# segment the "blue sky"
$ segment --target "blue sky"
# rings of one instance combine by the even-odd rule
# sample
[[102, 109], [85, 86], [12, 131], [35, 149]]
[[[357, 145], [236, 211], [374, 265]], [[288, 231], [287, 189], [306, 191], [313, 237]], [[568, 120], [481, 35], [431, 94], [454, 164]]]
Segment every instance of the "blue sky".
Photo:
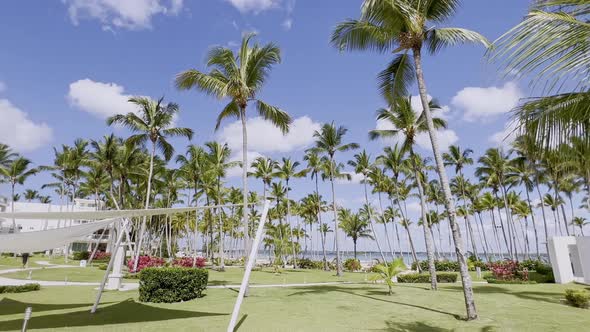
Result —
[[[177, 91], [172, 84], [175, 74], [192, 67], [203, 70], [206, 51], [216, 45], [235, 47], [245, 31], [256, 31], [260, 42], [276, 42], [281, 48], [284, 61], [273, 70], [261, 98], [286, 110], [298, 122], [290, 137], [281, 138], [264, 124], [254, 120], [250, 131], [253, 155], [261, 154], [275, 158], [288, 155], [301, 159], [302, 152], [311, 142], [311, 135], [320, 123], [333, 121], [350, 129], [347, 141], [358, 142], [375, 156], [388, 142], [368, 142], [367, 131], [376, 127], [375, 110], [383, 105], [376, 88], [376, 75], [385, 65], [391, 54], [340, 53], [328, 43], [333, 26], [344, 19], [358, 17], [361, 1], [325, 0], [321, 1], [299, 0], [139, 0], [120, 2], [108, 0], [65, 0], [61, 1], [24, 1], [2, 2], [0, 13], [0, 115], [4, 124], [0, 124], [0, 141], [13, 146], [37, 164], [51, 163], [53, 145], [71, 144], [78, 137], [95, 139], [112, 132], [122, 136], [128, 135], [124, 130], [106, 127], [104, 119], [113, 112], [128, 110], [130, 106], [124, 101], [131, 95], [162, 96], [179, 104], [182, 111], [177, 124], [195, 129], [197, 143], [219, 138], [235, 145], [239, 140], [230, 120], [217, 134], [213, 131], [215, 118], [224, 103], [193, 91]], [[463, 46], [446, 50], [436, 57], [426, 57], [424, 66], [429, 91], [445, 108], [444, 115], [449, 122], [449, 131], [440, 134], [443, 141], [474, 149], [476, 158], [488, 147], [501, 144], [509, 110], [529, 92], [526, 83], [504, 80], [498, 75], [496, 65], [487, 63], [482, 46]], [[463, 27], [474, 30], [493, 40], [518, 23], [527, 12], [529, 0], [496, 0], [492, 1], [465, 1], [455, 18], [444, 25]], [[338, 193], [341, 204], [357, 206], [362, 195], [359, 184], [338, 184]], [[298, 180], [293, 183], [294, 197], [312, 190], [310, 181]], [[48, 180], [48, 175], [38, 175], [23, 188], [36, 188]], [[187, 142], [176, 141], [177, 152], [182, 152]], [[0, 193], [6, 194], [7, 187], [2, 186]], [[341, 156], [345, 162], [352, 154]], [[236, 177], [230, 182], [239, 185]]]

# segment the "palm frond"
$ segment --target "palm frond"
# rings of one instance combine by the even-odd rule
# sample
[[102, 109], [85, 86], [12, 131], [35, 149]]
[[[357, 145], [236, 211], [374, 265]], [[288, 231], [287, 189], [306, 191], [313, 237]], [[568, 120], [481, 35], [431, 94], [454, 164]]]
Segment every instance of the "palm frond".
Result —
[[289, 125], [291, 124], [292, 120], [289, 114], [277, 107], [267, 104], [260, 100], [256, 100], [256, 105], [259, 115], [272, 123], [281, 130], [284, 134], [288, 133], [289, 129]]
[[487, 48], [492, 44], [483, 36], [477, 32], [462, 28], [440, 28], [430, 30], [427, 34], [426, 44], [430, 53], [434, 54], [446, 47], [469, 43], [480, 43]]

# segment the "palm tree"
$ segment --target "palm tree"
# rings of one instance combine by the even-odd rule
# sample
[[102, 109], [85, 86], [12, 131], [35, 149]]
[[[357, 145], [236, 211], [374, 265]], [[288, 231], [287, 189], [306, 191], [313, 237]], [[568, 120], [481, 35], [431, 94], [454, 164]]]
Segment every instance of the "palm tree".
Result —
[[[230, 48], [216, 47], [209, 51], [207, 58], [207, 66], [214, 68], [208, 73], [204, 73], [195, 69], [190, 69], [179, 74], [176, 78], [176, 87], [182, 90], [196, 89], [220, 99], [225, 98], [231, 99], [220, 113], [217, 119], [216, 130], [220, 125], [222, 120], [231, 116], [241, 120], [242, 128], [242, 173], [244, 206], [248, 205], [247, 168], [248, 162], [247, 153], [248, 149], [247, 140], [246, 111], [249, 103], [255, 103], [259, 115], [265, 119], [270, 121], [284, 133], [288, 132], [291, 119], [289, 115], [278, 107], [270, 105], [261, 100], [256, 98], [263, 86], [273, 66], [281, 61], [280, 50], [275, 44], [271, 43], [261, 46], [257, 44], [249, 45], [255, 34], [246, 34], [243, 38], [239, 51], [235, 54]], [[249, 247], [248, 214], [244, 212], [243, 221], [245, 250]]]
[[394, 259], [391, 263], [383, 265], [379, 264], [373, 267], [378, 272], [370, 278], [374, 281], [380, 280], [388, 285], [388, 295], [393, 295], [393, 287], [395, 284], [394, 280], [399, 274], [407, 269], [404, 263], [402, 258]]
[[[354, 168], [355, 173], [363, 176], [362, 183], [363, 182], [365, 203], [368, 207], [369, 205], [367, 186], [368, 175], [372, 170], [372, 164], [370, 155], [364, 150], [359, 153], [354, 155], [354, 160], [348, 161], [348, 164]], [[373, 234], [372, 238], [374, 239], [377, 245], [380, 254], [385, 264], [386, 259], [381, 248], [375, 229], [373, 217], [370, 207], [367, 211], [367, 219], [369, 220], [372, 234]], [[389, 242], [389, 238], [386, 234], [388, 242]]]
[[522, 222], [521, 225], [521, 230], [523, 234], [525, 243], [524, 245], [525, 253], [525, 259], [530, 259], [530, 255], [529, 252], [530, 250], [528, 234], [528, 217], [533, 214], [527, 202], [523, 201], [524, 200], [519, 200], [512, 208], [513, 213], [519, 218], [524, 220], [524, 229], [522, 229]]
[[18, 157], [18, 154], [12, 151], [11, 149], [8, 145], [0, 143], [0, 167], [6, 167], [11, 163], [14, 158]]
[[[455, 217], [454, 204], [436, 135], [436, 128], [430, 112], [427, 92], [422, 65], [422, 49], [425, 45], [432, 54], [446, 47], [469, 42], [481, 43], [487, 47], [489, 43], [484, 37], [475, 32], [460, 28], [437, 28], [436, 23], [447, 21], [455, 12], [459, 4], [459, 0], [446, 0], [416, 1], [412, 0], [388, 1], [365, 0], [362, 6], [360, 20], [349, 20], [338, 25], [332, 34], [332, 43], [341, 49], [354, 50], [375, 50], [381, 52], [403, 53], [394, 58], [383, 72], [379, 76], [381, 80], [380, 87], [381, 93], [389, 100], [408, 94], [410, 83], [417, 79], [421, 99], [441, 184], [445, 195], [445, 204], [450, 220], [460, 264], [468, 320], [477, 318], [471, 282], [463, 252], [459, 229], [455, 225]], [[408, 51], [412, 51], [413, 63], [409, 57]]]
[[[402, 151], [408, 151], [410, 155], [408, 166], [416, 181], [420, 199], [422, 220], [426, 220], [427, 210], [424, 193], [423, 178], [421, 166], [422, 160], [415, 154], [414, 149], [416, 137], [419, 133], [426, 132], [428, 128], [424, 111], [419, 115], [412, 109], [411, 102], [411, 97], [394, 99], [389, 109], [381, 109], [377, 111], [377, 121], [385, 121], [393, 127], [393, 129], [376, 129], [369, 132], [369, 139], [403, 136], [403, 140], [401, 146]], [[427, 223], [423, 223], [423, 228], [428, 259], [429, 269], [431, 277], [431, 289], [435, 290], [437, 288], [436, 281], [436, 273], [434, 261], [433, 242]], [[437, 129], [446, 127], [446, 121], [440, 118], [434, 118], [433, 120]], [[441, 109], [435, 102], [431, 101], [430, 106], [432, 110]]]
[[326, 245], [327, 233], [333, 232], [333, 231], [329, 226], [327, 223], [323, 223], [318, 226], [321, 238], [322, 252], [323, 252], [324, 268], [327, 272], [329, 269], [326, 256]]
[[[297, 257], [295, 249], [295, 243], [293, 235], [293, 229], [290, 218], [291, 214], [291, 202], [289, 198], [289, 192], [291, 189], [289, 185], [289, 181], [294, 177], [301, 177], [305, 176], [305, 170], [301, 171], [297, 171], [297, 167], [301, 164], [297, 161], [293, 162], [290, 158], [283, 157], [280, 164], [275, 164], [275, 169], [276, 171], [272, 174], [276, 177], [285, 181], [286, 187], [286, 194], [287, 210], [286, 221], [289, 227], [290, 233], [292, 240], [292, 250], [293, 256], [294, 268], [297, 268]], [[299, 228], [299, 225], [296, 227]]]
[[563, 236], [563, 232], [561, 228], [561, 224], [559, 221], [559, 215], [557, 211], [560, 206], [564, 203], [562, 199], [560, 197], [556, 198], [552, 195], [548, 193], [543, 197], [542, 205], [549, 206], [553, 213], [554, 218], [555, 230], [554, 228], [555, 234], [556, 236], [558, 228], [561, 236], [562, 234]]
[[26, 189], [24, 193], [24, 197], [27, 202], [31, 202], [34, 200], [39, 198], [39, 192], [35, 190], [27, 189]]
[[[533, 85], [542, 84], [544, 92], [552, 95], [529, 99], [517, 108], [515, 114], [521, 127], [521, 131], [526, 133], [544, 149], [554, 149], [558, 144], [569, 142], [572, 137], [581, 139], [589, 145], [590, 115], [590, 93], [588, 82], [590, 63], [590, 28], [587, 17], [588, 5], [586, 1], [572, 0], [536, 0], [524, 20], [497, 39], [491, 59], [500, 61], [506, 68], [506, 72], [518, 72], [521, 77], [530, 77]], [[569, 92], [563, 92], [563, 82], [572, 87]]]
[[249, 176], [253, 176], [258, 179], [261, 179], [263, 183], [263, 199], [266, 200], [267, 187], [271, 184], [274, 173], [275, 168], [277, 164], [276, 162], [269, 158], [262, 157], [258, 157], [252, 162], [251, 167], [255, 170], [248, 173]]
[[331, 183], [332, 193], [332, 202], [333, 216], [335, 225], [334, 229], [335, 235], [337, 276], [342, 276], [342, 270], [339, 246], [338, 235], [339, 230], [335, 195], [334, 182], [336, 171], [334, 157], [337, 152], [343, 152], [358, 148], [360, 146], [356, 143], [343, 143], [342, 141], [344, 136], [348, 130], [343, 127], [336, 127], [333, 122], [330, 124], [324, 124], [319, 131], [316, 130], [313, 135], [315, 139], [315, 146], [309, 150], [319, 154], [321, 153], [327, 155], [329, 168], [329, 178]]
[[[145, 209], [149, 208], [151, 193], [152, 178], [154, 169], [154, 160], [156, 153], [156, 149], [160, 150], [167, 161], [171, 159], [174, 153], [174, 147], [166, 140], [170, 137], [186, 137], [190, 140], [193, 135], [192, 129], [188, 128], [173, 127], [174, 120], [180, 110], [177, 104], [173, 103], [163, 104], [163, 97], [156, 101], [144, 97], [134, 97], [129, 99], [130, 102], [138, 106], [139, 113], [118, 114], [108, 118], [107, 125], [119, 124], [123, 125], [133, 132], [137, 133], [128, 138], [129, 144], [144, 144], [149, 141], [151, 144], [150, 154], [149, 171], [147, 178], [147, 187], [145, 199]], [[135, 258], [139, 257], [146, 225], [146, 217], [143, 217], [136, 248]], [[136, 270], [139, 259], [135, 259], [135, 263], [134, 270]]]
[[109, 190], [110, 195], [109, 199], [115, 199], [113, 191], [114, 179], [114, 173], [115, 163], [118, 151], [118, 148], [121, 143], [120, 139], [111, 134], [103, 137], [103, 142], [95, 141], [91, 141], [91, 145], [94, 149], [92, 156], [93, 160], [105, 170], [108, 175], [110, 181]]
[[368, 228], [369, 226], [367, 221], [361, 214], [357, 213], [353, 213], [347, 209], [340, 209], [339, 211], [340, 225], [345, 235], [353, 240], [354, 258], [357, 259], [357, 242], [359, 238], [365, 238], [374, 239], [370, 232]]
[[[35, 168], [30, 168], [31, 161], [23, 157], [18, 157], [13, 160], [5, 167], [0, 167], [0, 174], [5, 177], [7, 182], [11, 185], [11, 213], [12, 211], [14, 214], [15, 188], [17, 184], [23, 185], [30, 176], [35, 175], [39, 171]], [[15, 218], [13, 218], [12, 223], [12, 227], [16, 228]]]
[[572, 219], [572, 225], [580, 228], [581, 235], [584, 236], [583, 227], [589, 224], [586, 219], [587, 218], [577, 216]]
[[[319, 189], [319, 178], [322, 171], [323, 164], [322, 159], [316, 152], [312, 151], [307, 151], [303, 158], [306, 163], [306, 168], [305, 170], [307, 174], [310, 174], [311, 179], [315, 181], [315, 194], [320, 198]], [[317, 221], [318, 225], [322, 225], [320, 209], [317, 209]], [[324, 267], [326, 271], [328, 268], [327, 263], [324, 258]], [[312, 256], [313, 254], [313, 247], [312, 249]], [[310, 242], [313, 244], [313, 241]]]

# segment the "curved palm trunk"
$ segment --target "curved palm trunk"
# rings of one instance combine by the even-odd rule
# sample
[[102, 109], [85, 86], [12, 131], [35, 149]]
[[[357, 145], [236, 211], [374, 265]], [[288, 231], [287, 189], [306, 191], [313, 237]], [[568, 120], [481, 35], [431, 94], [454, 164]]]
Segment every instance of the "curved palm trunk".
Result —
[[[391, 244], [390, 238], [388, 234], [387, 225], [387, 219], [386, 221], [384, 217], [383, 220], [384, 230], [389, 250], [393, 260], [394, 254], [393, 247]], [[378, 192], [378, 197], [379, 203], [380, 213], [382, 217], [384, 216], [383, 211], [382, 201], [381, 192]]]
[[507, 219], [508, 231], [510, 239], [511, 253], [511, 259], [518, 261], [518, 252], [516, 240], [514, 220], [513, 219], [511, 210], [507, 200], [507, 192], [505, 186], [502, 184], [501, 186], [505, 212], [506, 212]]
[[[375, 230], [374, 222], [370, 207], [369, 205], [367, 188], [366, 179], [364, 179], [363, 182], [365, 201], [368, 208], [368, 216], [370, 223], [371, 230], [373, 234], [374, 239], [376, 243], [380, 254], [382, 258], [385, 265], [387, 261], [382, 250], [381, 246], [376, 233]], [[355, 242], [355, 259], [356, 257], [356, 240]]]
[[570, 236], [570, 231], [568, 227], [568, 224], [565, 209], [564, 204], [561, 204], [561, 208], [563, 219], [564, 225], [566, 232], [567, 236]]
[[[154, 159], [156, 147], [156, 141], [152, 141], [152, 148], [150, 156], [150, 163], [148, 176], [147, 183], [147, 190], [145, 204], [145, 209], [148, 209], [149, 207], [151, 192], [151, 181], [153, 174], [153, 169]], [[136, 271], [139, 260], [139, 256], [141, 251], [142, 243], [147, 221], [147, 216], [144, 216], [140, 227], [139, 237], [137, 240], [137, 244], [133, 270]]]
[[336, 275], [339, 277], [342, 276], [342, 270], [340, 253], [339, 246], [339, 222], [337, 216], [336, 204], [335, 199], [335, 192], [333, 174], [334, 176], [334, 165], [333, 156], [330, 156], [330, 165], [331, 169], [330, 176], [332, 195], [333, 203], [332, 201], [333, 209], [335, 227], [334, 234], [335, 239], [336, 261], [336, 267], [337, 271]]
[[463, 248], [460, 230], [455, 219], [456, 214], [453, 200], [440, 149], [439, 148], [434, 125], [430, 109], [428, 103], [428, 96], [425, 83], [421, 60], [420, 48], [414, 48], [413, 53], [420, 96], [427, 124], [434, 155], [441, 184], [445, 198], [445, 206], [448, 212], [450, 222], [458, 261], [459, 261], [467, 318], [469, 320], [477, 319], [477, 312], [473, 295], [472, 282], [468, 269], [467, 262]]
[[500, 241], [495, 220], [494, 208], [492, 207], [489, 211], [492, 219], [493, 229], [495, 239], [496, 243], [496, 247], [497, 251], [496, 254], [497, 258], [499, 258], [503, 257], [502, 252]]
[[[484, 254], [486, 257], [488, 262], [490, 262], [491, 261], [490, 248], [489, 249], [486, 233], [484, 227], [484, 225], [482, 219], [481, 214], [478, 210], [477, 215], [477, 217], [473, 216], [476, 218], [476, 225], [478, 228], [478, 231], [480, 235], [480, 242], [481, 240], [481, 234], [483, 234], [483, 238], [484, 246], [483, 245]], [[479, 226], [478, 226], [477, 221], [478, 217], [479, 219]]]
[[[421, 271], [420, 263], [417, 256], [409, 228], [406, 222], [403, 226], [406, 230], [408, 237], [412, 258], [417, 267], [418, 272], [420, 273]], [[397, 200], [398, 206], [403, 219], [407, 220], [406, 215], [408, 214], [403, 212], [401, 205], [399, 201], [399, 197], [395, 200]]]
[[[503, 237], [505, 242], [506, 248], [508, 252], [510, 258], [512, 258], [512, 252], [511, 247], [509, 244], [508, 237], [507, 237], [505, 228], [504, 223], [502, 218], [501, 213], [500, 207], [497, 207], [499, 220], [502, 231]], [[493, 193], [495, 194], [495, 198], [498, 199], [497, 193]]]
[[437, 290], [437, 282], [436, 271], [432, 246], [433, 239], [429, 230], [430, 227], [427, 219], [426, 208], [426, 203], [423, 192], [424, 194], [422, 183], [419, 172], [415, 169], [415, 176], [420, 200], [422, 220], [422, 223], [425, 241], [429, 271], [431, 282], [431, 290]]
[[464, 217], [465, 223], [468, 231], [471, 244], [474, 256], [475, 256], [476, 260], [479, 260], [479, 256], [476, 245], [475, 240], [473, 229], [469, 218], [468, 217], [467, 213]]

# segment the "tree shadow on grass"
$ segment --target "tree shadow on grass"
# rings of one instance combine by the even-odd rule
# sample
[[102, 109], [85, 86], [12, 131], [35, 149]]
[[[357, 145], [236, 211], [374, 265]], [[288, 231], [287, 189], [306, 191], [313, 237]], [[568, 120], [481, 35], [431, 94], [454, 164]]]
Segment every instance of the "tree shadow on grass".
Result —
[[[189, 318], [205, 317], [227, 315], [224, 313], [214, 313], [167, 309], [139, 303], [130, 299], [105, 307], [100, 307], [94, 315], [89, 312], [90, 307], [80, 311], [71, 312], [51, 315], [35, 316], [37, 304], [32, 304], [33, 311], [33, 315], [28, 324], [28, 329], [34, 329], [51, 328], [56, 329], [70, 327], [99, 326], [113, 324], [119, 324], [160, 321]], [[22, 326], [22, 318], [13, 320], [0, 322], [0, 331], [19, 330]]]
[[[287, 296], [293, 296], [309, 294], [317, 294], [333, 292], [339, 292], [344, 293], [377, 301], [395, 304], [414, 308], [433, 312], [450, 316], [458, 320], [464, 320], [460, 315], [414, 304], [396, 301], [375, 297], [370, 295], [384, 295], [386, 292], [381, 292], [377, 294], [375, 290], [368, 287], [352, 287], [324, 286], [316, 286], [314, 287], [298, 287], [298, 289], [307, 289], [302, 291], [290, 294]], [[352, 291], [365, 291], [365, 294], [359, 294]]]
[[439, 327], [427, 324], [423, 322], [415, 322], [403, 323], [397, 322], [390, 320], [385, 322], [387, 326], [383, 331], [394, 332], [411, 332], [415, 331], [426, 332], [451, 332], [452, 330]]
[[[559, 304], [561, 299], [564, 295], [562, 293], [552, 292], [526, 291], [522, 291], [512, 290], [508, 288], [496, 286], [483, 286], [479, 287], [474, 287], [474, 294], [502, 294], [511, 295], [522, 299], [536, 301], [542, 301], [548, 303], [555, 304]], [[462, 288], [459, 286], [451, 286], [446, 289], [453, 289], [457, 291], [462, 291]], [[531, 287], [534, 287], [534, 285], [527, 285]]]
[[[84, 307], [88, 307], [92, 306], [92, 303], [63, 304], [52, 304], [30, 303], [22, 302], [5, 297], [0, 302], [0, 315], [10, 315], [15, 314], [24, 313], [25, 309], [30, 306], [34, 308], [34, 312], [40, 312], [58, 310], [78, 308]], [[102, 304], [110, 304], [114, 302], [106, 302]]]

